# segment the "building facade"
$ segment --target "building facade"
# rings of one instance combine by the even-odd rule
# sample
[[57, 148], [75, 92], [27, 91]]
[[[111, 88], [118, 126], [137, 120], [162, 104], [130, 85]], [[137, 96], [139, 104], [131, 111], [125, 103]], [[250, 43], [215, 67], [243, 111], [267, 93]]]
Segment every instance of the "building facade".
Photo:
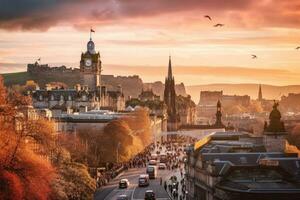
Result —
[[180, 121], [180, 126], [188, 125], [192, 125], [195, 124], [196, 120], [196, 105], [192, 100], [190, 95], [189, 95], [186, 97], [180, 95], [176, 97], [176, 106], [178, 110], [178, 113]]
[[187, 161], [185, 166], [186, 172], [186, 182], [188, 194], [187, 200], [236, 200], [241, 199], [245, 200], [260, 199], [271, 199], [275, 200], [288, 199], [298, 200], [300, 193], [300, 171], [298, 153], [286, 153], [285, 144], [286, 144], [284, 124], [280, 121], [281, 115], [277, 108], [279, 104], [275, 103], [270, 114], [270, 123], [265, 125], [265, 131], [263, 136], [258, 136], [245, 132], [234, 132], [230, 131], [224, 132], [220, 132], [204, 137], [193, 145], [186, 149], [187, 153]]
[[[37, 108], [47, 108], [54, 110], [54, 114], [68, 113], [68, 111], [76, 111], [77, 112], [90, 110], [95, 109], [107, 109], [115, 111], [120, 111], [125, 109], [125, 98], [122, 91], [122, 87], [118, 87], [108, 90], [106, 86], [101, 84], [101, 77], [102, 63], [100, 57], [100, 53], [95, 51], [95, 45], [91, 38], [90, 39], [87, 44], [87, 48], [86, 52], [81, 54], [80, 67], [80, 79], [76, 85], [72, 88], [53, 88], [49, 84], [43, 89], [38, 89], [31, 92], [33, 100], [33, 106]], [[40, 67], [38, 63], [35, 63], [34, 68]], [[40, 66], [42, 68], [45, 66]]]
[[200, 94], [200, 99], [197, 108], [197, 114], [200, 118], [200, 116], [205, 117], [213, 117], [213, 116], [215, 112], [214, 108], [219, 99], [222, 103], [223, 107], [227, 108], [230, 107], [239, 105], [244, 107], [248, 107], [250, 104], [250, 100], [251, 100], [249, 95], [227, 95], [223, 94], [223, 91], [201, 91]]

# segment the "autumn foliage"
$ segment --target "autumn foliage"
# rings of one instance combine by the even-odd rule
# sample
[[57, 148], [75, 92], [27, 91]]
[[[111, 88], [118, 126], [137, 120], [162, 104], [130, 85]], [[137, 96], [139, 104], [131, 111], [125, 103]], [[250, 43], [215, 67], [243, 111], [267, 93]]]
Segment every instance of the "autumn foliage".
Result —
[[[78, 128], [77, 130], [78, 134], [76, 139], [66, 133], [64, 137], [69, 139], [63, 139], [64, 145], [70, 152], [75, 152], [70, 156], [77, 161], [81, 162], [86, 161], [91, 166], [105, 166], [105, 163], [118, 161], [121, 162], [127, 161], [140, 152], [153, 140], [150, 121], [148, 110], [141, 108], [134, 112], [119, 119], [109, 122], [103, 129], [91, 128], [87, 130], [86, 128]], [[78, 147], [77, 151], [72, 150], [74, 146]]]
[[2, 78], [0, 75], [0, 200], [44, 200], [93, 199], [93, 195], [95, 188], [95, 180], [88, 174], [88, 169], [84, 164], [73, 162], [70, 158], [70, 154], [65, 148], [64, 144], [67, 140], [75, 142], [70, 147], [75, 144], [75, 148], [69, 148], [72, 154], [80, 154], [81, 148], [80, 143], [76, 146], [75, 140], [69, 140], [72, 138], [63, 137], [59, 137], [55, 133], [53, 122], [35, 115], [34, 110], [30, 107], [31, 103], [30, 97], [23, 95], [20, 91], [13, 89], [8, 90], [4, 87]]
[[[36, 124], [31, 122], [23, 116], [18, 108], [28, 104], [28, 98], [16, 93], [8, 93], [6, 89], [3, 85], [3, 80], [0, 78], [0, 126], [0, 199], [14, 200], [17, 199], [29, 199], [33, 200], [38, 199], [40, 200], [47, 199], [51, 190], [50, 183], [54, 174], [54, 170], [50, 163], [45, 160], [40, 156], [33, 152], [28, 143], [28, 138], [42, 145], [50, 138], [52, 133], [45, 122], [41, 122]], [[44, 128], [44, 132], [41, 136], [39, 132]]]

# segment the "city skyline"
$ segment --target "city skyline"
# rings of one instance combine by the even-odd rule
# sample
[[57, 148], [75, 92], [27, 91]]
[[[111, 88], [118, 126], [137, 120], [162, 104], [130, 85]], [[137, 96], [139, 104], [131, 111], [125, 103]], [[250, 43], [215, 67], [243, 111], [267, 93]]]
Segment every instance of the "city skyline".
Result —
[[[104, 74], [127, 75], [139, 75], [147, 82], [158, 80], [163, 81], [169, 56], [171, 52], [177, 84], [183, 82], [187, 85], [193, 85], [209, 83], [258, 83], [278, 85], [289, 85], [298, 84], [300, 70], [298, 69], [300, 52], [295, 49], [298, 45], [300, 31], [297, 18], [300, 13], [296, 10], [300, 5], [297, 1], [286, 1], [268, 0], [257, 2], [252, 0], [242, 1], [223, 1], [222, 3], [214, 1], [197, 1], [191, 0], [184, 3], [180, 1], [79, 1], [62, 1], [58, 2], [46, 1], [42, 3], [35, 1], [26, 1], [17, 4], [13, 2], [2, 0], [3, 4], [0, 14], [0, 65], [2, 73], [21, 71], [25, 70], [26, 64], [34, 62], [40, 56], [43, 63], [68, 64], [69, 67], [79, 67], [78, 55], [85, 50], [86, 42], [89, 38], [89, 31], [91, 26], [96, 32], [93, 36], [96, 45], [96, 49], [100, 51], [104, 67]], [[218, 23], [226, 24], [221, 27], [213, 27]], [[252, 55], [256, 55], [258, 59], [252, 59]], [[211, 20], [204, 16], [209, 15]]]

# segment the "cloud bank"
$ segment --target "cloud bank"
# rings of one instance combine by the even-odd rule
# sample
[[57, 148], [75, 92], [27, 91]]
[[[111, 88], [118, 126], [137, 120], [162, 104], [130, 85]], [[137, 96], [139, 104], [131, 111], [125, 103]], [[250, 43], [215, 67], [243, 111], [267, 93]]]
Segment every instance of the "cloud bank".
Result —
[[[54, 26], [61, 24], [73, 25], [76, 27], [87, 27], [92, 25], [113, 24], [117, 21], [119, 22], [129, 20], [143, 20], [162, 15], [170, 15], [181, 20], [181, 23], [197, 23], [197, 19], [204, 20], [202, 15], [207, 14], [211, 15], [215, 19], [230, 24], [230, 26], [247, 27], [299, 27], [300, 19], [300, 1], [296, 0], [262, 0], [260, 1], [254, 0], [186, 0], [98, 0], [0, 0], [0, 29], [11, 30], [31, 30], [44, 31]], [[156, 23], [162, 23], [156, 20]]]

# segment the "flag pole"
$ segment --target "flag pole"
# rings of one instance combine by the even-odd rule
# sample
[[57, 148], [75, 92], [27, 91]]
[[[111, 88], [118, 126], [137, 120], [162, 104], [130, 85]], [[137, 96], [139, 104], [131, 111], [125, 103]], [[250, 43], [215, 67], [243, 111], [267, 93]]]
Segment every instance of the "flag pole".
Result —
[[91, 32], [93, 31], [91, 31], [92, 29], [91, 27], [90, 30], [90, 40], [92, 40], [91, 36]]

